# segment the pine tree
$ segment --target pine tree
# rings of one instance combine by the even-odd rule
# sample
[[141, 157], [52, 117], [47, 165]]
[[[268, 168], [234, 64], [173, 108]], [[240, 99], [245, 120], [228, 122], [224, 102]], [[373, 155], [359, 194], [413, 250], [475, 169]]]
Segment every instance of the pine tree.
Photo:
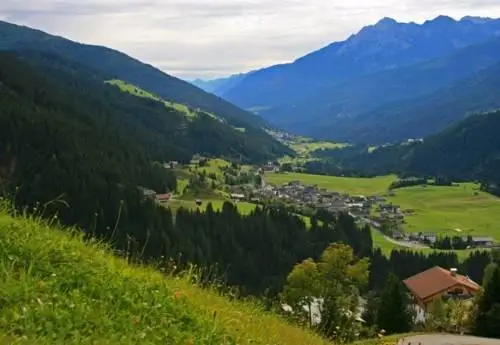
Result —
[[387, 280], [381, 297], [379, 311], [378, 309], [377, 318], [378, 326], [389, 334], [396, 333], [402, 333], [410, 331], [412, 327], [412, 314], [410, 310], [408, 294], [397, 276], [390, 274]]
[[488, 274], [489, 278], [485, 283], [484, 290], [478, 299], [478, 302], [474, 327], [473, 331], [475, 335], [487, 337], [500, 338], [500, 267], [496, 266], [493, 271]]

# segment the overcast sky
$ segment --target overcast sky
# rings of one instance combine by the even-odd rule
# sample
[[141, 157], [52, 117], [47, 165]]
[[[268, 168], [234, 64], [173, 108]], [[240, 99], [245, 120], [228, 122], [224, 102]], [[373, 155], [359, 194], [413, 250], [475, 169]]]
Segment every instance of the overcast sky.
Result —
[[391, 17], [404, 22], [412, 21], [419, 22], [444, 14], [457, 18], [467, 15], [500, 17], [500, 0], [0, 0], [0, 19], [37, 28], [81, 42], [103, 45], [123, 51], [141, 60], [152, 64], [167, 72], [186, 79], [216, 77], [290, 61], [334, 41], [343, 40], [363, 26], [377, 22], [382, 17]]

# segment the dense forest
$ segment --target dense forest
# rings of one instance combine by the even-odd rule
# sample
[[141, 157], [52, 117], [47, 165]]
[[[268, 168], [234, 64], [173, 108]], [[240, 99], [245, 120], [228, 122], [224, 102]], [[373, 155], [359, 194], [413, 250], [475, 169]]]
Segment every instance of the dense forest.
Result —
[[61, 223], [78, 226], [90, 234], [111, 240], [120, 249], [155, 257], [154, 252], [171, 257], [177, 257], [177, 253], [148, 248], [147, 243], [158, 243], [166, 225], [160, 219], [169, 212], [145, 199], [139, 187], [149, 188], [159, 192], [168, 192], [176, 189], [175, 175], [157, 163], [172, 160], [187, 161], [197, 152], [223, 156], [244, 156], [256, 161], [267, 159], [267, 153], [245, 134], [202, 114], [190, 120], [180, 113], [158, 102], [131, 96], [101, 82], [100, 76], [79, 66], [55, 56], [24, 52], [19, 58], [10, 54], [0, 54], [0, 190], [3, 195], [13, 199], [17, 206], [48, 216], [56, 216]]
[[256, 135], [272, 139], [260, 128], [266, 124], [262, 119], [220, 98], [205, 92], [189, 83], [169, 75], [150, 65], [137, 60], [121, 52], [105, 47], [81, 44], [58, 36], [54, 36], [38, 30], [5, 22], [0, 21], [0, 51], [34, 51], [61, 56], [66, 60], [74, 62], [93, 70], [99, 71], [110, 77], [124, 80], [156, 94], [165, 99], [214, 113], [230, 122], [230, 124], [239, 127], [247, 127]]

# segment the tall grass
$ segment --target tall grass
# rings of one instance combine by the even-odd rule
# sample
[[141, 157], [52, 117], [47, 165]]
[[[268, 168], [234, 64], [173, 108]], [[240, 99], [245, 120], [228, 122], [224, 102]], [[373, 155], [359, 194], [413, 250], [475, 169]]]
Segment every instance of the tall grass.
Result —
[[8, 204], [0, 200], [0, 344], [20, 343], [26, 344], [263, 344], [319, 345], [328, 343], [316, 335], [290, 324], [273, 314], [265, 311], [258, 303], [230, 300], [215, 289], [205, 289], [188, 277], [168, 277], [153, 268], [130, 264], [114, 255], [107, 245], [94, 241], [84, 241], [82, 235], [74, 230], [61, 228], [37, 217], [24, 214], [13, 216]]

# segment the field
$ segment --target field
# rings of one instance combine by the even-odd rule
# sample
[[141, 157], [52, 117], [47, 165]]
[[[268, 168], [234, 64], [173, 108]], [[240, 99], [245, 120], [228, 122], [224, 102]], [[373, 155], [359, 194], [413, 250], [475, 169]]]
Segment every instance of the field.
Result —
[[307, 138], [299, 137], [295, 141], [291, 143], [286, 144], [298, 154], [294, 157], [286, 156], [280, 158], [278, 161], [282, 164], [291, 163], [289, 164], [300, 166], [310, 161], [319, 160], [316, 158], [311, 155], [314, 151], [322, 149], [327, 149], [342, 148], [347, 146], [346, 144], [329, 142], [327, 141], [313, 141]]
[[9, 210], [0, 206], [0, 288], [2, 292], [2, 307], [0, 311], [0, 344], [65, 344], [69, 345], [86, 344], [130, 345], [135, 344], [197, 344], [201, 345], [218, 344], [252, 344], [327, 345], [327, 341], [310, 332], [291, 325], [277, 316], [266, 311], [256, 302], [235, 301], [226, 298], [212, 289], [202, 289], [193, 282], [194, 273], [185, 277], [169, 277], [151, 268], [137, 265], [129, 265], [126, 260], [114, 256], [111, 249], [94, 241], [84, 241], [77, 231], [65, 230], [51, 226], [31, 217], [12, 218], [8, 214]]
[[375, 195], [377, 194], [382, 195], [386, 193], [390, 184], [398, 178], [395, 176], [384, 176], [372, 178], [356, 178], [340, 177], [295, 173], [266, 173], [265, 178], [267, 182], [277, 185], [282, 185], [285, 183], [297, 180], [306, 185], [316, 185], [320, 188], [325, 188], [331, 191], [336, 191], [356, 195]]
[[202, 167], [197, 167], [196, 169], [200, 171], [205, 171], [207, 175], [212, 173], [216, 175], [218, 179], [222, 178], [223, 174], [221, 169], [230, 165], [231, 163], [228, 161], [221, 159], [212, 159], [208, 160], [207, 165]]
[[346, 144], [329, 142], [327, 141], [307, 141], [303, 142], [299, 142], [290, 144], [289, 146], [300, 155], [308, 155], [313, 152], [320, 149], [328, 149], [343, 148], [347, 146]]
[[414, 215], [405, 217], [406, 223], [405, 228], [406, 232], [436, 232], [449, 235], [460, 235], [491, 236], [500, 240], [500, 199], [479, 190], [479, 186], [472, 183], [464, 183], [451, 187], [429, 186], [417, 186], [394, 190], [396, 195], [388, 199], [404, 209], [411, 209], [415, 211]]

